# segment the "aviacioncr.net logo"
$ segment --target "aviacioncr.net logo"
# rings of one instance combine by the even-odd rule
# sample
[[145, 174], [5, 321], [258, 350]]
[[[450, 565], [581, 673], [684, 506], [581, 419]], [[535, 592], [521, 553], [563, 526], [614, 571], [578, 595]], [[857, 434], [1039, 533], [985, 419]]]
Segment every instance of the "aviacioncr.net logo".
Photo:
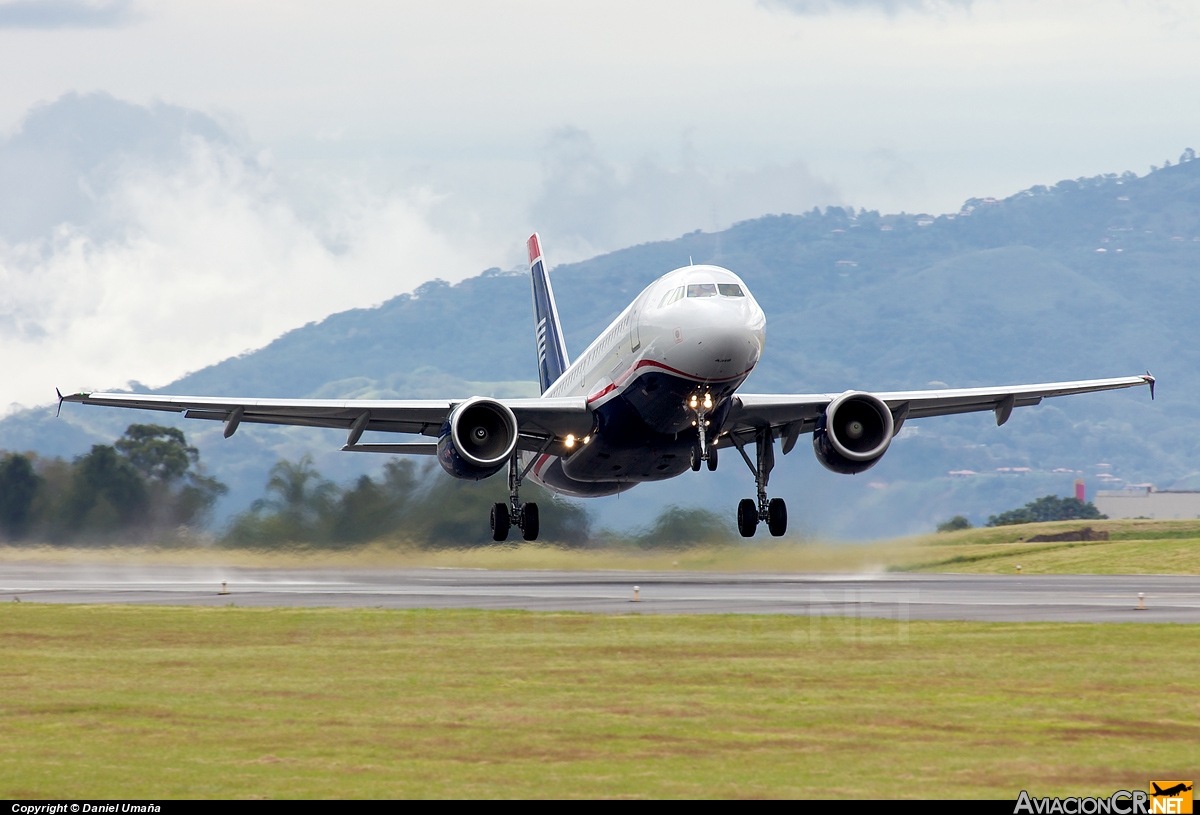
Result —
[[1033, 798], [1023, 789], [1014, 808], [1014, 814], [1023, 813], [1030, 815], [1151, 815], [1147, 806], [1149, 795], [1141, 790], [1120, 790], [1106, 798], [1090, 797], [1051, 798], [1047, 797]]

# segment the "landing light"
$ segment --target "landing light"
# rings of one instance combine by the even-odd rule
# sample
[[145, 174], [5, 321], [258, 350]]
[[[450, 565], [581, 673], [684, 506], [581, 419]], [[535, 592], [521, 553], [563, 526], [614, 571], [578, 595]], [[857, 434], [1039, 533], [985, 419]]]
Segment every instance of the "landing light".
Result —
[[703, 404], [706, 409], [711, 409], [713, 405], [710, 393], [709, 395], [707, 392], [704, 396]]
[[585, 445], [589, 443], [591, 438], [590, 435], [585, 435], [585, 436], [582, 441]]
[[576, 440], [573, 434], [568, 434], [565, 438], [564, 445], [569, 449], [574, 447]]

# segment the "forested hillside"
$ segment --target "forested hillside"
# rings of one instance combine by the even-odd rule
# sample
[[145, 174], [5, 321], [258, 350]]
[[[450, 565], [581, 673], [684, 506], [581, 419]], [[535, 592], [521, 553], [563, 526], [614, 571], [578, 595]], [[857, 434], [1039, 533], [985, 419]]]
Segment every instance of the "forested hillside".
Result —
[[[1116, 376], [1152, 371], [1160, 380], [1155, 403], [1144, 390], [1060, 399], [1019, 411], [1000, 429], [990, 414], [909, 422], [879, 466], [857, 477], [842, 477], [822, 470], [803, 443], [774, 471], [772, 491], [789, 499], [796, 531], [857, 538], [933, 529], [935, 522], [960, 513], [975, 521], [1050, 492], [1068, 495], [1075, 477], [1086, 477], [1090, 493], [1105, 482], [1200, 486], [1200, 420], [1195, 411], [1200, 388], [1200, 166], [1189, 150], [1178, 163], [1139, 177], [1110, 175], [1033, 188], [1002, 200], [970, 200], [959, 213], [933, 216], [830, 209], [755, 219], [718, 233], [698, 232], [554, 268], [554, 282], [570, 350], [580, 351], [649, 281], [689, 261], [720, 264], [740, 274], [768, 313], [767, 353], [745, 389], [765, 392], [965, 386]], [[529, 284], [524, 273], [492, 269], [454, 286], [434, 281], [376, 307], [348, 311], [289, 332], [261, 350], [218, 363], [162, 388], [163, 392], [234, 396], [406, 397], [536, 393]], [[378, 457], [335, 453], [343, 434], [326, 431], [245, 427], [228, 442], [204, 422], [185, 426], [213, 473], [232, 488], [218, 509], [226, 516], [259, 498], [272, 465], [312, 451], [323, 475], [341, 480], [383, 467]], [[717, 474], [701, 473], [588, 504], [602, 527], [646, 524], [665, 503], [699, 504], [732, 516], [737, 497], [753, 492], [749, 472], [730, 456]], [[116, 435], [135, 417], [102, 409], [68, 405], [57, 421], [51, 408], [26, 411], [0, 422], [0, 449], [72, 456]], [[543, 240], [553, 261], [554, 235]]]

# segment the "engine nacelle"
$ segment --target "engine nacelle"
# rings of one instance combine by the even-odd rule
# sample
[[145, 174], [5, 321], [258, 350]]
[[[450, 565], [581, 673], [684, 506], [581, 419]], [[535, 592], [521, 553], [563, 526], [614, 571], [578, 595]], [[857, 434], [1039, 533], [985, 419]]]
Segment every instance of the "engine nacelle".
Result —
[[834, 399], [826, 408], [813, 433], [813, 445], [817, 459], [829, 470], [843, 474], [856, 474], [871, 468], [885, 453], [894, 434], [894, 422], [892, 414], [886, 404], [871, 394], [859, 392], [847, 392]]
[[456, 478], [479, 480], [489, 477], [506, 466], [515, 449], [518, 437], [518, 423], [511, 409], [497, 401], [481, 397], [473, 397], [455, 407], [440, 430], [437, 451], [438, 461], [447, 472]]

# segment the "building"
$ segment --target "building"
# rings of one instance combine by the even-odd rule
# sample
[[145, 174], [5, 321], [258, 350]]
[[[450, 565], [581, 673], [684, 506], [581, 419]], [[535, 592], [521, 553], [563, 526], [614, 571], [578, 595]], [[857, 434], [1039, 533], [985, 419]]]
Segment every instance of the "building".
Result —
[[1111, 518], [1190, 519], [1200, 518], [1200, 490], [1157, 490], [1152, 486], [1139, 486], [1116, 490], [1100, 490], [1096, 492], [1093, 503], [1100, 512]]

